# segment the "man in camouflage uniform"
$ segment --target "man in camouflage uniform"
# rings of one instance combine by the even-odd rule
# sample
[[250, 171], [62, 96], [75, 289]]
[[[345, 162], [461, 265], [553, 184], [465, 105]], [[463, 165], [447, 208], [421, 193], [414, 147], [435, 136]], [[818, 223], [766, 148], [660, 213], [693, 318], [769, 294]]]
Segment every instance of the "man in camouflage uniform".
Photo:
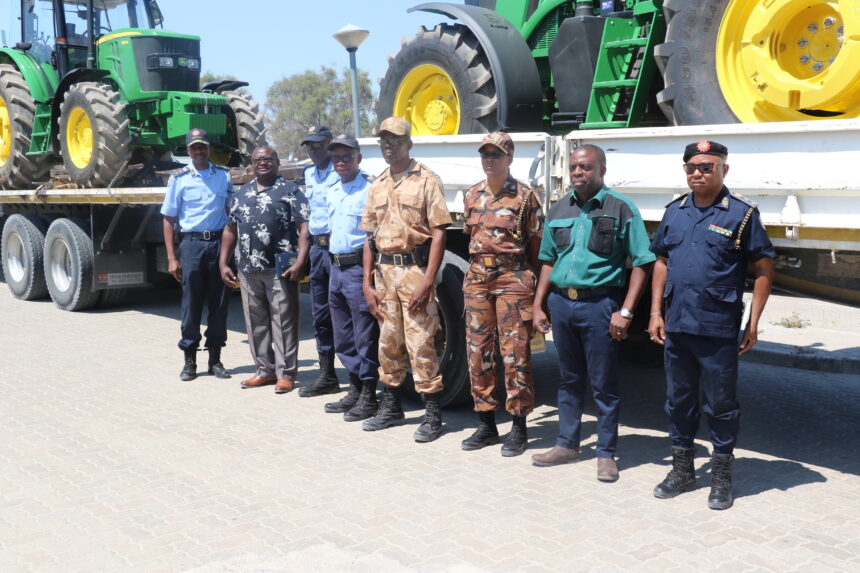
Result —
[[[442, 425], [438, 394], [443, 388], [434, 341], [440, 322], [435, 296], [434, 280], [442, 260], [445, 244], [445, 229], [452, 221], [446, 205], [441, 181], [434, 173], [408, 156], [412, 145], [410, 124], [400, 117], [390, 117], [383, 121], [377, 133], [383, 157], [389, 166], [373, 183], [368, 193], [361, 229], [369, 233], [364, 250], [364, 267], [363, 289], [371, 311], [380, 323], [379, 359], [381, 379], [385, 386], [383, 402], [375, 416], [363, 422], [363, 430], [373, 431], [404, 424], [404, 416], [397, 391], [404, 381], [410, 364], [416, 389], [424, 398], [426, 405], [425, 419], [413, 435], [417, 442], [433, 441], [441, 434]], [[371, 241], [378, 253], [374, 254]]]
[[469, 237], [470, 268], [466, 274], [463, 287], [466, 313], [466, 331], [472, 392], [480, 423], [474, 434], [462, 442], [462, 450], [474, 450], [500, 442], [494, 414], [499, 405], [494, 393], [496, 381], [496, 341], [500, 344], [507, 394], [506, 410], [514, 417], [512, 429], [502, 449], [503, 457], [523, 454], [527, 444], [526, 416], [533, 410], [534, 395], [530, 359], [530, 340], [532, 329], [532, 308], [536, 278], [533, 268], [537, 267], [542, 230], [542, 211], [538, 199], [529, 188], [511, 176], [510, 167], [513, 160], [514, 145], [508, 133], [494, 132], [485, 137], [478, 149], [486, 179], [467, 190], [464, 199], [464, 231]]

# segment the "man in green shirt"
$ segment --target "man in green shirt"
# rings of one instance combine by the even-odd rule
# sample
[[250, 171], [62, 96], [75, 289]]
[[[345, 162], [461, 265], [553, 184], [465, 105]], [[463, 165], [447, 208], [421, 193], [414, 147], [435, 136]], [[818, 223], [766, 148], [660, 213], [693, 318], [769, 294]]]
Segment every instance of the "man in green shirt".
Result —
[[[555, 342], [559, 355], [560, 381], [558, 394], [559, 434], [555, 446], [546, 452], [532, 456], [535, 466], [548, 466], [578, 461], [580, 457], [581, 421], [588, 381], [598, 408], [597, 480], [612, 482], [619, 478], [614, 457], [618, 435], [619, 395], [616, 366], [618, 342], [625, 338], [647, 278], [648, 270], [655, 257], [650, 251], [647, 233], [638, 210], [628, 198], [604, 186], [603, 180], [606, 170], [606, 158], [603, 149], [593, 145], [583, 145], [570, 153], [569, 174], [574, 191], [549, 209], [538, 258], [544, 263], [537, 286], [534, 305], [534, 328], [546, 334], [551, 328], [547, 308], [553, 320]], [[633, 267], [627, 289], [626, 263], [629, 256]]]

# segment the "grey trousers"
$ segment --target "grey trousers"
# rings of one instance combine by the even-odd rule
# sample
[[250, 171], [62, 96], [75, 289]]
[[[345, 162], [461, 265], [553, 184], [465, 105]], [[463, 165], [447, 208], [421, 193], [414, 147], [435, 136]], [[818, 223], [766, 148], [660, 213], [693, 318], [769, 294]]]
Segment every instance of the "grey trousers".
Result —
[[255, 273], [239, 273], [243, 309], [251, 354], [256, 367], [256, 375], [261, 377], [294, 378], [298, 368], [297, 359], [299, 335], [298, 331], [299, 319], [299, 283], [281, 278], [275, 279], [273, 270]]

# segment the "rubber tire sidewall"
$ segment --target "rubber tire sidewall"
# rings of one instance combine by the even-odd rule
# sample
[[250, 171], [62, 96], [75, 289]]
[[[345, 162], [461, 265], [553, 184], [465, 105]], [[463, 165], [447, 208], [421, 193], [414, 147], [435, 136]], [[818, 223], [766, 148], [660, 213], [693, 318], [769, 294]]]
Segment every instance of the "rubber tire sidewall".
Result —
[[13, 189], [29, 189], [38, 187], [38, 182], [47, 179], [52, 160], [49, 155], [35, 156], [25, 156], [29, 152], [34, 121], [35, 102], [25, 87], [26, 83], [21, 73], [11, 65], [0, 63], [0, 95], [5, 101], [9, 115], [11, 148], [6, 164], [0, 167], [0, 188]]
[[[0, 246], [0, 256], [2, 256], [2, 266], [4, 275], [8, 288], [16, 298], [23, 300], [33, 300], [45, 298], [48, 293], [44, 273], [43, 258], [45, 238], [45, 225], [39, 218], [30, 215], [14, 214], [6, 218], [2, 231], [2, 240]], [[9, 273], [7, 261], [7, 250], [11, 241], [16, 235], [21, 241], [24, 251], [26, 270], [24, 278], [20, 281], [15, 281]]]
[[[46, 235], [44, 253], [45, 277], [51, 297], [57, 307], [63, 310], [72, 311], [85, 310], [96, 304], [99, 298], [99, 292], [93, 289], [93, 248], [92, 241], [85, 229], [85, 224], [82, 220], [60, 218], [54, 221], [49, 228]], [[69, 252], [71, 260], [71, 283], [68, 289], [64, 290], [54, 283], [51, 268], [53, 260], [52, 248], [57, 241], [64, 241]]]

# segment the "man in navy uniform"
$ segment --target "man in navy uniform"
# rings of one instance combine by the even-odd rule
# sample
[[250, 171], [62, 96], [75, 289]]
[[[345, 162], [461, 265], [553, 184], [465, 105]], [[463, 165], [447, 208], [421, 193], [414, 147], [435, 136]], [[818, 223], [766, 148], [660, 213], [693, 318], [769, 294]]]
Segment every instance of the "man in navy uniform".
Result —
[[[227, 332], [226, 326], [229, 291], [221, 279], [218, 264], [222, 231], [227, 222], [227, 211], [234, 190], [228, 169], [209, 162], [209, 140], [205, 130], [194, 128], [186, 134], [186, 146], [193, 163], [170, 178], [161, 211], [164, 217], [163, 230], [169, 271], [182, 285], [181, 334], [179, 345], [185, 355], [185, 363], [180, 375], [180, 380], [187, 381], [197, 378], [196, 353], [201, 340], [200, 327], [204, 303], [208, 308], [205, 348], [209, 351], [208, 372], [219, 378], [230, 378], [220, 359], [221, 348], [226, 344]], [[178, 221], [181, 240], [178, 257], [174, 246], [175, 226]]]
[[360, 171], [361, 154], [358, 142], [352, 135], [338, 135], [327, 148], [331, 151], [331, 161], [340, 179], [329, 189], [329, 204], [331, 269], [329, 293], [329, 303], [334, 331], [334, 344], [337, 355], [349, 374], [349, 393], [341, 400], [324, 405], [327, 413], [343, 413], [345, 421], [359, 421], [372, 417], [378, 410], [376, 389], [379, 378], [378, 343], [380, 326], [370, 310], [363, 292], [363, 247], [366, 235], [360, 226], [370, 184], [366, 175]]
[[310, 216], [308, 223], [311, 245], [310, 258], [311, 262], [310, 275], [311, 307], [315, 337], [319, 359], [320, 373], [317, 380], [299, 390], [299, 397], [308, 397], [335, 393], [340, 391], [334, 365], [334, 346], [331, 315], [328, 304], [329, 296], [330, 266], [329, 248], [330, 234], [330, 224], [328, 210], [328, 191], [339, 179], [330, 160], [331, 152], [327, 149], [333, 137], [329, 127], [319, 125], [311, 127], [300, 145], [305, 148], [312, 163], [304, 170], [305, 194], [310, 206]]
[[[683, 157], [688, 186], [692, 191], [669, 203], [651, 243], [651, 249], [658, 257], [654, 268], [649, 332], [653, 341], [664, 345], [667, 391], [666, 410], [669, 416], [673, 455], [673, 468], [653, 492], [657, 498], [670, 498], [695, 488], [694, 443], [701, 410], [708, 418], [713, 449], [711, 490], [707, 505], [712, 509], [727, 509], [733, 504], [732, 487], [733, 454], [739, 427], [739, 407], [736, 397], [738, 355], [746, 353], [757, 341], [758, 324], [772, 285], [774, 249], [761, 222], [755, 203], [727, 189], [722, 182], [729, 169], [726, 147], [716, 142], [704, 140], [687, 145]], [[738, 348], [738, 337], [743, 311], [742, 297], [748, 264], [753, 266], [755, 276], [750, 316]]]

